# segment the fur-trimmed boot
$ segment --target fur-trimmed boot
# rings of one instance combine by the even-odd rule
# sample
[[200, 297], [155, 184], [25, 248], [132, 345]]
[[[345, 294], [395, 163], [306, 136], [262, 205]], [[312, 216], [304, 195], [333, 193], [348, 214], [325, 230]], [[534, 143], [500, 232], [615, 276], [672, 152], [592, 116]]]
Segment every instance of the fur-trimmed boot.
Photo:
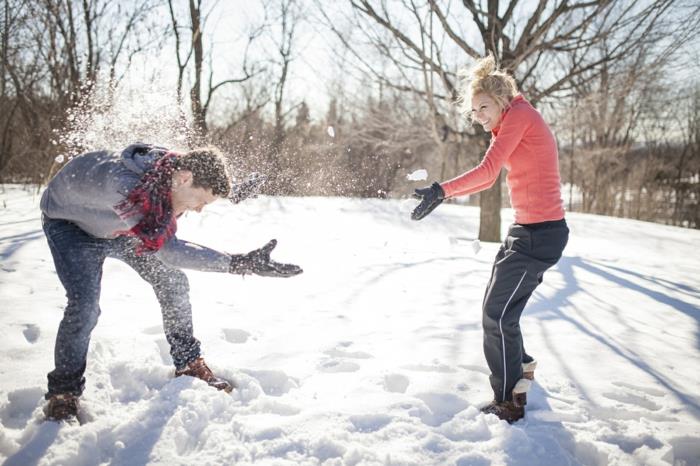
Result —
[[527, 393], [531, 387], [531, 379], [523, 378], [518, 381], [513, 389], [512, 394], [512, 399], [515, 406], [524, 408], [527, 403]]
[[522, 363], [523, 374], [523, 378], [530, 380], [534, 380], [534, 372], [537, 366], [537, 362], [536, 360], [532, 360], [532, 361], [526, 363]]
[[513, 423], [523, 418], [525, 414], [525, 406], [527, 403], [527, 392], [531, 385], [531, 380], [522, 378], [517, 382], [512, 392], [512, 400], [499, 402], [493, 401], [481, 409], [482, 413], [496, 415], [499, 419], [507, 421], [509, 423]]

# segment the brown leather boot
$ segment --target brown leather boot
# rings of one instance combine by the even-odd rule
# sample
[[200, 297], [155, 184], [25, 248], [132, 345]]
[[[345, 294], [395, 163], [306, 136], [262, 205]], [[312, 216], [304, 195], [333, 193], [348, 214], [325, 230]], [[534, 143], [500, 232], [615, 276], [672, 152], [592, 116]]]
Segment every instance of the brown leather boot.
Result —
[[63, 421], [77, 419], [79, 404], [78, 397], [69, 393], [64, 394], [55, 394], [50, 396], [47, 404], [44, 410], [45, 414], [47, 420], [56, 421]]
[[480, 411], [486, 414], [495, 414], [499, 419], [504, 420], [511, 424], [524, 417], [524, 406], [518, 406], [512, 401], [508, 401], [498, 402], [494, 400], [486, 406], [480, 409]]
[[219, 377], [215, 376], [205, 363], [203, 358], [200, 357], [190, 362], [184, 369], [176, 370], [175, 377], [184, 376], [182, 375], [195, 377], [204, 381], [209, 385], [220, 390], [230, 393], [236, 386], [231, 382]]

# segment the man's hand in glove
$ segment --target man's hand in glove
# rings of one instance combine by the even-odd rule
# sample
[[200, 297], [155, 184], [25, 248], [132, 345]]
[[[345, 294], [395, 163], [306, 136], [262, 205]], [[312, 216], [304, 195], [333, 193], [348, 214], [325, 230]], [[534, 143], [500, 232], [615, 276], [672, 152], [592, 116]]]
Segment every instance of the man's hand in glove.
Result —
[[229, 195], [229, 199], [232, 203], [236, 204], [248, 198], [252, 197], [252, 198], [256, 197], [263, 185], [268, 178], [264, 175], [256, 173], [252, 173], [248, 178], [238, 183], [233, 184]]
[[430, 213], [444, 200], [445, 196], [444, 189], [435, 181], [431, 186], [415, 190], [414, 198], [420, 199], [421, 201], [419, 205], [412, 211], [411, 218], [414, 220], [420, 220]]
[[298, 265], [278, 263], [270, 259], [270, 254], [277, 244], [277, 240], [273, 239], [261, 248], [257, 249], [246, 254], [232, 255], [229, 271], [230, 273], [243, 275], [250, 274], [254, 274], [267, 277], [290, 277], [304, 272]]

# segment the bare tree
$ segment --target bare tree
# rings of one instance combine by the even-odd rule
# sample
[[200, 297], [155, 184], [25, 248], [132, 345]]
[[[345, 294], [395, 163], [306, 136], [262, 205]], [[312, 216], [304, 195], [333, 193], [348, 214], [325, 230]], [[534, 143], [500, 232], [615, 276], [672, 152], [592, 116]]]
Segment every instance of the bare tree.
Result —
[[[276, 14], [274, 18], [278, 23], [279, 28], [279, 37], [272, 37], [278, 54], [277, 60], [278, 70], [278, 74], [275, 85], [274, 99], [275, 113], [275, 146], [279, 146], [284, 136], [284, 126], [286, 113], [284, 110], [284, 94], [289, 74], [290, 63], [293, 59], [293, 50], [295, 42], [295, 34], [296, 28], [299, 22], [301, 13], [297, 0], [280, 0], [275, 6]], [[270, 8], [270, 4], [266, 4], [266, 8]]]
[[700, 224], [700, 86], [696, 85], [689, 89], [681, 89], [673, 112], [669, 112], [675, 121], [674, 122], [680, 133], [679, 143], [675, 148], [670, 142], [666, 144], [673, 149], [673, 155], [668, 173], [673, 194], [671, 202], [672, 210], [670, 221], [674, 225], [686, 226], [698, 228]]
[[175, 52], [178, 70], [178, 74], [176, 88], [176, 94], [179, 106], [182, 108], [182, 93], [184, 74], [186, 70], [193, 51], [193, 47], [190, 47], [187, 51], [186, 55], [182, 58], [181, 51], [181, 46], [182, 40], [180, 31], [181, 27], [178, 22], [176, 13], [174, 9], [172, 0], [168, 0], [168, 4], [174, 38]]
[[[253, 29], [248, 33], [247, 42], [242, 65], [242, 76], [214, 82], [213, 57], [213, 44], [209, 44], [205, 51], [204, 34], [207, 18], [215, 9], [217, 2], [212, 5], [207, 13], [203, 13], [202, 0], [188, 0], [189, 26], [189, 41], [186, 48], [182, 51], [185, 41], [182, 34], [184, 28], [178, 20], [178, 13], [175, 8], [173, 0], [168, 0], [169, 13], [175, 41], [175, 51], [178, 69], [177, 88], [178, 103], [182, 105], [182, 89], [184, 85], [184, 77], [191, 60], [193, 69], [192, 87], [190, 89], [190, 102], [195, 132], [200, 140], [205, 138], [208, 132], [207, 115], [215, 92], [227, 84], [237, 84], [245, 82], [262, 71], [255, 63], [251, 65], [248, 61], [248, 52], [251, 45], [261, 34], [263, 30], [262, 26]], [[205, 55], [209, 57], [207, 85], [203, 93]]]
[[[434, 140], [439, 146], [452, 136], [468, 146], [484, 136], [471, 130], [463, 130], [463, 124], [448, 107], [458, 98], [459, 79], [457, 69], [467, 61], [492, 53], [501, 67], [513, 73], [519, 85], [535, 105], [571, 93], [574, 80], [594, 79], [606, 64], [623, 58], [644, 42], [651, 31], [675, 34], [677, 26], [672, 10], [679, 2], [672, 0], [658, 0], [643, 3], [604, 0], [598, 1], [539, 1], [532, 8], [515, 0], [506, 2], [465, 0], [459, 3], [428, 0], [427, 4], [412, 0], [390, 1], [348, 0], [355, 14], [348, 19], [355, 24], [353, 31], [364, 36], [362, 41], [390, 60], [392, 70], [380, 70], [357, 47], [358, 39], [343, 35], [333, 21], [327, 22], [347, 47], [354, 49], [358, 61], [383, 85], [421, 96], [433, 111]], [[480, 239], [494, 241], [500, 238], [500, 183], [482, 195]], [[465, 59], [449, 60], [455, 50]], [[607, 45], [605, 49], [597, 47], [604, 39]]]
[[349, 170], [353, 175], [352, 179], [355, 186], [348, 187], [347, 192], [365, 197], [385, 197], [396, 188], [395, 184], [402, 169], [412, 166], [421, 155], [432, 149], [429, 121], [431, 117], [429, 111], [417, 113], [411, 108], [413, 103], [408, 102], [397, 92], [375, 101], [371, 98], [344, 131], [348, 150], [346, 156]]
[[10, 29], [13, 25], [16, 13], [11, 15], [10, 0], [4, 0], [3, 2], [1, 27], [0, 28], [0, 98], [4, 98], [6, 94], [6, 85], [7, 79], [6, 70], [10, 54], [9, 49]]
[[35, 98], [36, 89], [44, 74], [35, 60], [23, 60], [23, 50], [33, 50], [33, 39], [27, 32], [27, 26], [31, 19], [31, 11], [26, 2], [18, 1], [12, 2], [6, 1], [3, 7], [1, 66], [2, 74], [2, 92], [0, 96], [0, 121], [2, 128], [0, 143], [0, 173], [4, 172], [13, 160], [26, 155], [31, 150], [36, 134], [40, 132], [38, 122], [44, 109]]
[[[598, 73], [592, 76], [578, 75], [570, 80], [571, 99], [563, 101], [572, 105], [559, 105], [568, 124], [559, 126], [569, 137], [569, 150], [562, 155], [570, 167], [566, 178], [572, 188], [576, 183], [582, 195], [582, 211], [641, 218], [649, 214], [649, 219], [663, 218], [642, 209], [644, 193], [656, 193], [678, 183], [657, 185], [654, 179], [669, 179], [662, 166], [668, 162], [669, 148], [679, 144], [677, 131], [662, 130], [673, 125], [669, 121], [682, 101], [673, 90], [678, 84], [670, 78], [679, 64], [687, 63], [683, 49], [698, 33], [698, 18], [690, 14], [692, 20], [678, 25], [671, 35], [665, 27], [649, 29], [638, 42], [637, 47], [623, 57], [600, 64]], [[607, 38], [602, 38], [592, 51], [597, 55], [609, 56], [611, 46]], [[681, 193], [667, 194], [677, 200]], [[679, 8], [676, 15], [689, 11]], [[633, 207], [629, 201], [630, 197], [635, 199]], [[673, 134], [673, 141], [668, 140], [668, 134]], [[697, 12], [697, 7], [690, 6], [691, 10]], [[686, 153], [681, 150], [681, 161]], [[647, 146], [640, 151], [640, 144]]]
[[189, 0], [189, 7], [191, 23], [191, 45], [194, 57], [194, 74], [192, 87], [190, 91], [191, 106], [195, 129], [201, 136], [205, 136], [207, 131], [206, 118], [201, 98], [201, 84], [203, 57], [203, 43], [202, 39], [203, 31], [203, 27], [201, 15], [201, 6], [202, 0]]
[[12, 171], [34, 181], [42, 180], [58, 146], [51, 146], [55, 130], [63, 124], [66, 110], [88, 96], [99, 74], [104, 70], [110, 85], [116, 85], [129, 67], [133, 57], [154, 43], [154, 35], [144, 26], [155, 4], [155, 0], [139, 0], [131, 2], [127, 10], [120, 3], [103, 0], [46, 0], [28, 1], [17, 0], [3, 2], [2, 57], [1, 67], [2, 83], [2, 137], [0, 141], [0, 169], [6, 168], [16, 162]]

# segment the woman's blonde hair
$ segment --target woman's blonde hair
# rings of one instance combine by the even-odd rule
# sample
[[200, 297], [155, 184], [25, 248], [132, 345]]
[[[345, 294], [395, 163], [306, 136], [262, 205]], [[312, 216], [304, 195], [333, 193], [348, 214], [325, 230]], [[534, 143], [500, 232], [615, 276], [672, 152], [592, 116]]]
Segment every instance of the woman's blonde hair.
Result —
[[490, 96], [497, 102], [501, 110], [504, 110], [510, 102], [518, 93], [517, 85], [513, 77], [506, 72], [498, 69], [493, 55], [489, 54], [488, 56], [478, 59], [472, 68], [468, 70], [464, 70], [460, 73], [463, 78], [460, 88], [458, 101], [462, 110], [467, 116], [471, 116], [471, 99], [474, 95], [482, 93]]

